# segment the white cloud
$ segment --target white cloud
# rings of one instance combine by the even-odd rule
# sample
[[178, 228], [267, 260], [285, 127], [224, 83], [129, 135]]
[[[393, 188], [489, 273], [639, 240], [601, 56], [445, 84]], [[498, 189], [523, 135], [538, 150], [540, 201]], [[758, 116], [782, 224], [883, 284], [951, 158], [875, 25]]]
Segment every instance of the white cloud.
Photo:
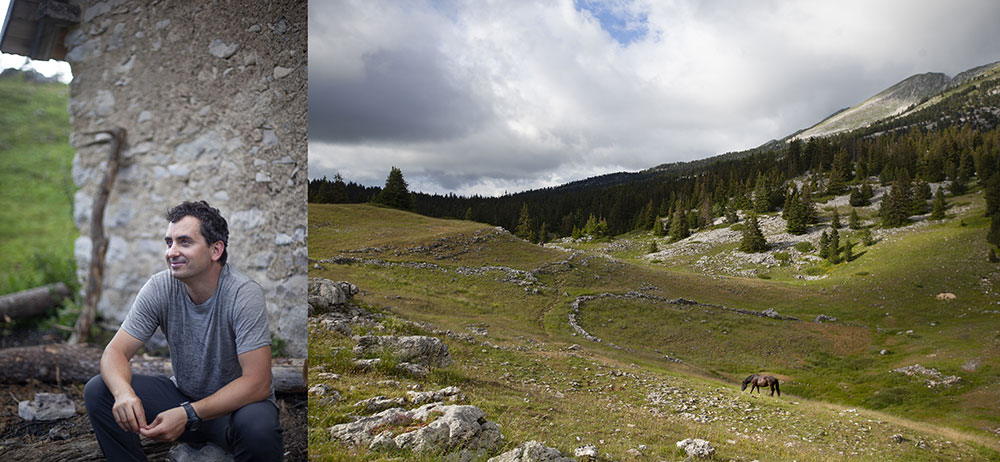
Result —
[[491, 194], [548, 186], [618, 170], [637, 170], [672, 161], [690, 160], [755, 146], [813, 124], [840, 107], [851, 105], [917, 72], [943, 71], [950, 75], [1000, 58], [988, 44], [1000, 43], [1000, 33], [992, 23], [1000, 8], [992, 2], [768, 2], [615, 2], [599, 12], [621, 12], [630, 29], [643, 17], [645, 33], [624, 45], [616, 39], [616, 30], [604, 30], [597, 14], [563, 0], [547, 2], [338, 2], [310, 5], [310, 177], [340, 171], [347, 179], [380, 186], [391, 166], [400, 167], [415, 191]]

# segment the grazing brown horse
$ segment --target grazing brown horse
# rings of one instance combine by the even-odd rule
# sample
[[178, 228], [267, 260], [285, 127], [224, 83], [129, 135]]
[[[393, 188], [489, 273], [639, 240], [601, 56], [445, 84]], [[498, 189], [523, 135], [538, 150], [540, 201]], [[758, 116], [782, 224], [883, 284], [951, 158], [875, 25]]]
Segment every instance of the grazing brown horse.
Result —
[[741, 391], [745, 391], [749, 383], [751, 386], [751, 394], [756, 388], [759, 394], [760, 386], [770, 386], [770, 392], [769, 396], [774, 396], [775, 391], [780, 397], [780, 389], [779, 380], [773, 376], [767, 375], [754, 374], [747, 377], [742, 383]]

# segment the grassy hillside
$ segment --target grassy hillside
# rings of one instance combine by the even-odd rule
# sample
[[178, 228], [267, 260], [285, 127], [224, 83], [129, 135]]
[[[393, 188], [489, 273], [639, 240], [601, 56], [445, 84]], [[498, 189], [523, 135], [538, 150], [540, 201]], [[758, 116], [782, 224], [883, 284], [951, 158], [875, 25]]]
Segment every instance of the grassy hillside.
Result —
[[[684, 458], [673, 443], [686, 438], [706, 438], [716, 447], [718, 460], [1000, 460], [996, 433], [1000, 427], [1000, 316], [992, 286], [1000, 275], [986, 263], [981, 202], [972, 194], [962, 216], [889, 234], [853, 262], [823, 267], [826, 279], [802, 280], [788, 267], [767, 268], [769, 279], [712, 275], [682, 262], [654, 262], [642, 257], [650, 236], [633, 235], [607, 243], [563, 244], [577, 251], [539, 247], [484, 225], [456, 220], [441, 220], [365, 205], [310, 205], [310, 276], [355, 283], [362, 291], [354, 302], [382, 317], [387, 333], [436, 335], [448, 344], [456, 364], [419, 379], [386, 369], [356, 371], [350, 361], [351, 338], [310, 324], [310, 383], [327, 383], [343, 395], [339, 403], [310, 397], [310, 452], [321, 460], [395, 460], [403, 454], [352, 449], [330, 439], [326, 429], [359, 413], [353, 403], [378, 395], [404, 396], [409, 386], [430, 390], [455, 384], [502, 429], [508, 449], [534, 438], [571, 455], [575, 448], [592, 443], [615, 460], [631, 460], [640, 444], [649, 460]], [[781, 398], [741, 394], [738, 381], [751, 373], [764, 371], [783, 379]], [[888, 371], [916, 363], [962, 379], [951, 387], [928, 388], [926, 379]], [[591, 342], [575, 332], [568, 321], [578, 296], [596, 296], [579, 304], [578, 323], [602, 342]], [[800, 322], [745, 314], [771, 308]], [[704, 254], [685, 257], [691, 260], [730, 250], [707, 248]], [[945, 290], [958, 297], [945, 303], [934, 296]], [[819, 313], [838, 318], [836, 322], [812, 322]], [[355, 334], [371, 331], [358, 325]], [[677, 303], [679, 297], [698, 304]]]
[[76, 284], [73, 242], [79, 234], [72, 220], [74, 186], [71, 173], [73, 150], [67, 141], [71, 129], [67, 112], [68, 86], [60, 83], [42, 84], [27, 82], [16, 77], [0, 79], [0, 195], [0, 281], [0, 295], [57, 281], [64, 281], [72, 285]]

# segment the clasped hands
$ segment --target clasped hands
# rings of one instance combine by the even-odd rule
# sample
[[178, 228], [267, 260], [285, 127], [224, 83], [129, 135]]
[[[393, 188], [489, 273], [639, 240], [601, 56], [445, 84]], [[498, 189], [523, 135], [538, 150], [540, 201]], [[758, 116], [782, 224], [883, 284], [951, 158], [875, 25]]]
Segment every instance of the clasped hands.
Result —
[[139, 434], [158, 442], [168, 442], [176, 440], [184, 432], [187, 422], [187, 416], [185, 410], [179, 406], [165, 410], [157, 415], [153, 422], [147, 424], [141, 401], [135, 394], [116, 398], [112, 411], [116, 422], [123, 430]]

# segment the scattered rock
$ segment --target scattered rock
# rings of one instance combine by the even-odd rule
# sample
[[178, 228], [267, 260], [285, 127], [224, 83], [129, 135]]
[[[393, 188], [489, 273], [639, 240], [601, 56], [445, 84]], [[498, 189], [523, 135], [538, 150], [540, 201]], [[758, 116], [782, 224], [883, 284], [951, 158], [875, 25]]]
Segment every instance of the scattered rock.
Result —
[[584, 460], [597, 460], [598, 456], [598, 451], [596, 446], [592, 445], [584, 445], [586, 446], [579, 447], [574, 450], [575, 457], [580, 458]]
[[489, 459], [488, 462], [576, 462], [575, 459], [564, 457], [559, 450], [545, 446], [544, 444], [533, 440], [522, 444], [517, 447], [498, 456]]
[[715, 450], [708, 441], [700, 439], [693, 439], [690, 438], [677, 442], [676, 446], [684, 450], [688, 456], [699, 458], [709, 458], [714, 454]]
[[373, 413], [382, 411], [388, 409], [402, 407], [405, 403], [405, 398], [390, 398], [383, 396], [376, 396], [359, 402], [353, 406], [362, 408], [362, 412], [369, 413]]
[[230, 462], [234, 461], [234, 457], [219, 446], [211, 443], [207, 443], [198, 449], [188, 444], [178, 444], [171, 447], [169, 454], [169, 462]]
[[423, 404], [431, 402], [449, 401], [454, 402], [458, 402], [466, 399], [458, 387], [450, 386], [437, 391], [427, 392], [408, 391], [407, 393], [409, 401], [414, 404]]
[[30, 421], [35, 420], [44, 421], [55, 420], [72, 417], [76, 414], [75, 404], [66, 394], [54, 393], [36, 393], [34, 401], [21, 401], [18, 405], [18, 415], [22, 418]]
[[48, 437], [50, 440], [57, 441], [65, 440], [69, 439], [71, 435], [69, 429], [65, 427], [61, 426], [57, 426], [50, 429], [48, 433]]
[[890, 438], [893, 442], [898, 443], [902, 443], [908, 441], [908, 439], [904, 437], [900, 434], [895, 434], [890, 437]]
[[[456, 451], [469, 455], [480, 455], [497, 448], [503, 438], [499, 428], [495, 423], [485, 419], [485, 413], [475, 406], [459, 405], [443, 406], [435, 402], [410, 411], [400, 408], [388, 409], [372, 416], [360, 418], [353, 422], [333, 426], [329, 429], [331, 437], [356, 446], [364, 446], [370, 449], [406, 449], [416, 452], [427, 452], [436, 453]], [[414, 422], [430, 422], [426, 425], [413, 431], [393, 436], [394, 430], [402, 430]], [[373, 430], [380, 430], [379, 435], [372, 435]]]
[[937, 300], [946, 301], [954, 300], [958, 298], [957, 297], [954, 293], [947, 292], [943, 292], [936, 295]]
[[881, 355], [887, 355], [891, 353], [887, 350], [887, 349], [883, 349], [878, 353]]
[[926, 386], [933, 388], [940, 386], [949, 387], [962, 381], [959, 376], [945, 376], [940, 372], [932, 368], [926, 368], [918, 364], [894, 369], [890, 372], [902, 373], [908, 376], [914, 376], [921, 375], [929, 378]]
[[413, 362], [433, 367], [449, 367], [452, 363], [448, 347], [445, 343], [436, 337], [420, 336], [407, 336], [403, 337], [389, 336], [369, 336], [356, 337], [357, 344], [354, 348], [355, 354], [360, 355], [375, 353], [388, 352], [394, 355], [398, 360], [406, 362]]
[[815, 323], [830, 322], [837, 322], [837, 318], [831, 316], [823, 315], [825, 314], [821, 314], [816, 317], [814, 321]]
[[239, 43], [227, 44], [220, 39], [214, 39], [209, 45], [209, 52], [214, 56], [224, 59], [231, 57], [239, 48]]

